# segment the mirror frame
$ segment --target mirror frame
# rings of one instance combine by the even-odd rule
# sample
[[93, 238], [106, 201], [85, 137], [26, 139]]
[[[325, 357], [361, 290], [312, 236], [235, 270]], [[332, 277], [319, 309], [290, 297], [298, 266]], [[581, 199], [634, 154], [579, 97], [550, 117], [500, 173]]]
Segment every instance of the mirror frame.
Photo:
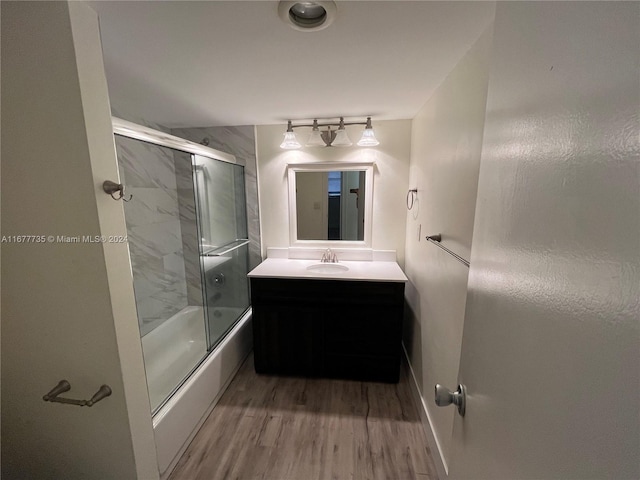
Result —
[[[349, 163], [324, 163], [288, 164], [289, 214], [290, 247], [325, 247], [329, 246], [337, 248], [372, 248], [373, 192], [374, 162], [351, 162]], [[331, 171], [365, 171], [364, 228], [364, 240], [360, 241], [338, 240], [298, 240], [297, 235], [296, 183], [296, 172], [328, 172]]]

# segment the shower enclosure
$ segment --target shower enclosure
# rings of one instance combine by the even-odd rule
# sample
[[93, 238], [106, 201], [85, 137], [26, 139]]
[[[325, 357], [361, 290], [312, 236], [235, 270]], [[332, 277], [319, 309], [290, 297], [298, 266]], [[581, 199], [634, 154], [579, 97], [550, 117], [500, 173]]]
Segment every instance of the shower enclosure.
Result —
[[170, 141], [158, 143], [156, 138], [139, 134], [131, 135], [116, 133], [115, 140], [121, 181], [132, 198], [124, 206], [134, 288], [151, 408], [155, 414], [232, 328], [249, 307], [248, 272], [248, 240], [243, 166], [235, 164], [233, 156], [200, 146], [186, 151]]

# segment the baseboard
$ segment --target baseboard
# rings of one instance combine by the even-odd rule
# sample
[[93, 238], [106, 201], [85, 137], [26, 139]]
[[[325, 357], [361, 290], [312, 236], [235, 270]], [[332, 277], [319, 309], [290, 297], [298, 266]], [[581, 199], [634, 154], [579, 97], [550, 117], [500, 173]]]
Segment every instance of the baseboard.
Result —
[[414, 402], [419, 412], [424, 433], [429, 447], [432, 453], [434, 463], [440, 480], [448, 479], [448, 466], [443, 454], [441, 446], [434, 433], [431, 420], [423, 397], [420, 392], [419, 387], [406, 350], [403, 343], [403, 349], [406, 367], [409, 369], [410, 377], [409, 382]]

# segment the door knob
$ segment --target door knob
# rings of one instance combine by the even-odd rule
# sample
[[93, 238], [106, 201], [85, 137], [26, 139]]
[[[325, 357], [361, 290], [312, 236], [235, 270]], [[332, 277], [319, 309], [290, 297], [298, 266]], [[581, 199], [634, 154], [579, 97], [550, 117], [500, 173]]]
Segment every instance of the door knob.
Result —
[[435, 402], [437, 406], [447, 406], [453, 404], [457, 406], [459, 414], [464, 417], [465, 413], [466, 399], [466, 387], [459, 383], [458, 388], [455, 392], [451, 392], [448, 388], [439, 384], [435, 384]]

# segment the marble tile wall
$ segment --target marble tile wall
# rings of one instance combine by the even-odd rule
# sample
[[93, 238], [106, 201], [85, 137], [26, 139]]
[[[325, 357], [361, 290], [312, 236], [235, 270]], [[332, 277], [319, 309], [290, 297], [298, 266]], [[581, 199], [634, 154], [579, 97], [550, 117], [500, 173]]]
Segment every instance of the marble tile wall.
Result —
[[143, 336], [188, 305], [188, 298], [181, 218], [181, 210], [178, 198], [178, 186], [176, 175], [174, 150], [119, 136], [115, 136], [121, 182], [126, 185], [128, 193], [133, 194], [133, 200], [124, 204], [140, 331]]
[[[201, 212], [201, 230], [203, 238], [203, 243], [216, 247], [220, 247], [232, 242], [246, 234], [246, 226], [238, 222], [237, 211], [244, 211], [244, 190], [241, 185], [239, 202], [236, 198], [237, 194], [235, 177], [242, 174], [242, 167], [200, 156], [196, 156], [197, 169], [196, 173], [198, 188], [199, 205]], [[244, 214], [241, 219], [244, 223]]]
[[183, 255], [186, 279], [187, 297], [189, 306], [203, 306], [202, 280], [200, 266], [200, 234], [197, 223], [196, 201], [193, 181], [192, 164], [192, 155], [181, 151], [174, 151], [177, 190], [178, 206], [182, 237]]
[[252, 269], [262, 261], [261, 250], [257, 179], [255, 139], [254, 126], [231, 126], [229, 127], [182, 128], [171, 129], [171, 134], [197, 143], [208, 142], [209, 147], [235, 155], [239, 164], [244, 166], [245, 188], [249, 245], [249, 269]]

